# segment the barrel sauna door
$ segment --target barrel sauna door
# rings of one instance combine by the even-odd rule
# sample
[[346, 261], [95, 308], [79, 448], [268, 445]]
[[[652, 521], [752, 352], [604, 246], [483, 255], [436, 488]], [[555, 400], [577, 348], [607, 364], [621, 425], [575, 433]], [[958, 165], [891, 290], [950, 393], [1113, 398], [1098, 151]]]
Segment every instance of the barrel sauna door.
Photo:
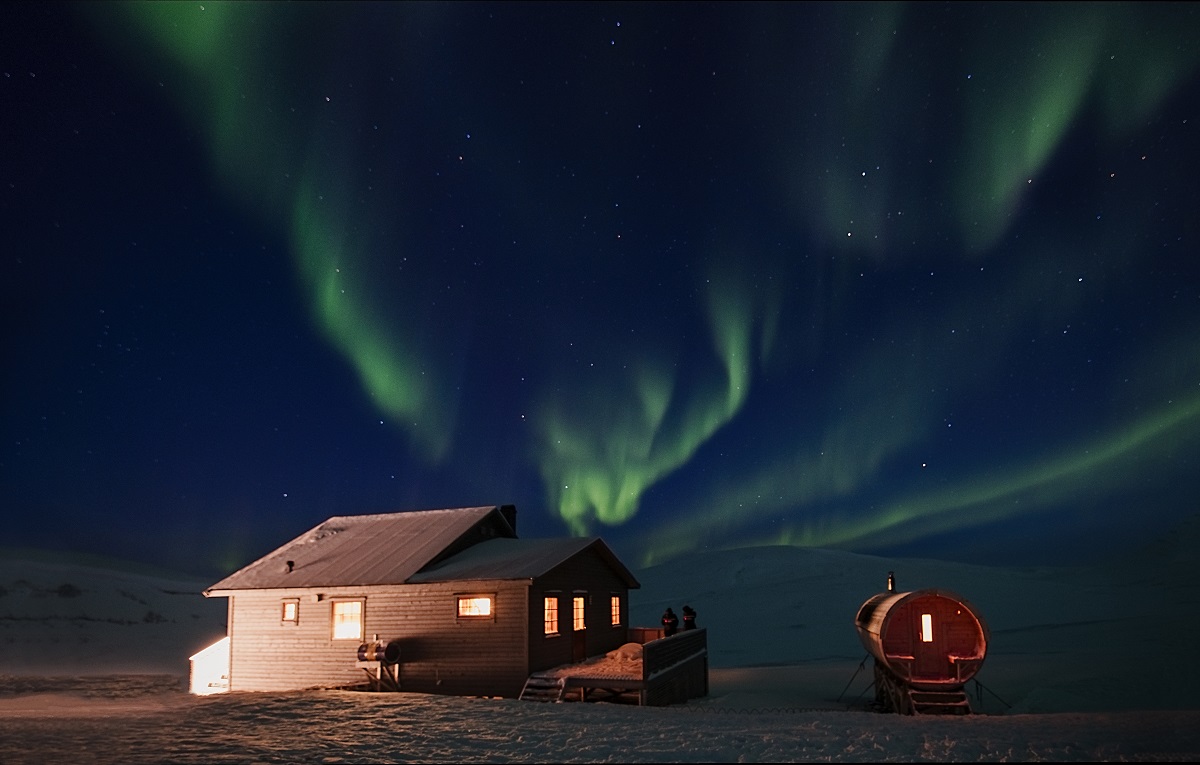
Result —
[[945, 680], [955, 677], [949, 656], [952, 652], [951, 640], [956, 604], [949, 599], [934, 596], [919, 598], [913, 602], [911, 618], [915, 619], [915, 639], [913, 645], [914, 664], [913, 669], [913, 679]]

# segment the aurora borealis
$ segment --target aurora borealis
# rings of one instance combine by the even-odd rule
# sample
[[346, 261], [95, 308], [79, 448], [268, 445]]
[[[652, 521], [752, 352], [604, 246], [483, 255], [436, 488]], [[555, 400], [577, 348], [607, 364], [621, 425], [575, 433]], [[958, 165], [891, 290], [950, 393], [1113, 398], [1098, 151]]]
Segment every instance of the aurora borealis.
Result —
[[522, 536], [601, 535], [634, 567], [723, 546], [789, 544], [994, 562], [1095, 560], [1147, 541], [1200, 510], [1200, 113], [1200, 10], [1194, 4], [752, 3], [98, 3], [7, 7], [3, 28], [5, 393], [0, 421], [0, 495], [9, 511], [5, 547], [63, 547], [210, 572], [229, 571], [332, 515], [515, 502]]

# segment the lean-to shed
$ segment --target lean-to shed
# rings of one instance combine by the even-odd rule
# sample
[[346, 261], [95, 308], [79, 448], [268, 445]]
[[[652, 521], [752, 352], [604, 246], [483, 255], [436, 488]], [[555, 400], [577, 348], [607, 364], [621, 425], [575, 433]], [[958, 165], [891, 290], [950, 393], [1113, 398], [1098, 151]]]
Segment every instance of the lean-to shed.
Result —
[[530, 673], [605, 653], [627, 642], [628, 592], [640, 584], [601, 538], [517, 539], [515, 506], [507, 505], [334, 517], [213, 585], [204, 596], [228, 598], [229, 691], [281, 690], [352, 685], [365, 681], [358, 651], [364, 643], [390, 645], [396, 679], [401, 690], [444, 694], [517, 697]]

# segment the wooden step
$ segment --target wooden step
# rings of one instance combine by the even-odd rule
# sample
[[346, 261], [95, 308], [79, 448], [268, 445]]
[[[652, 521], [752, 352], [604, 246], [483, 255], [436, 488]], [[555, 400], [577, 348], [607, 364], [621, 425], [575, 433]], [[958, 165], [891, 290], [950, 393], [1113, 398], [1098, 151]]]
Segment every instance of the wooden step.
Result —
[[539, 675], [535, 673], [527, 679], [520, 694], [519, 699], [524, 700], [558, 702], [562, 700], [565, 688], [562, 680], [556, 677]]
[[971, 715], [969, 701], [964, 691], [923, 691], [909, 690], [912, 714]]

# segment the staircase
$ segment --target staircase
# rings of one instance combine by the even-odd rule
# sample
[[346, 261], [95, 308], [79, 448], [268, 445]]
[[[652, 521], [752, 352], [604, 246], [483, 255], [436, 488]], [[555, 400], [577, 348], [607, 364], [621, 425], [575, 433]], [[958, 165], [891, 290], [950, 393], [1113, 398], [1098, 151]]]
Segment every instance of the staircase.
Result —
[[915, 715], [969, 715], [971, 711], [966, 693], [960, 689], [955, 691], [922, 691], [909, 689], [908, 694], [911, 713]]
[[549, 675], [534, 673], [526, 681], [519, 697], [520, 700], [526, 700], [548, 702], [561, 702], [565, 691], [565, 686], [562, 679]]

